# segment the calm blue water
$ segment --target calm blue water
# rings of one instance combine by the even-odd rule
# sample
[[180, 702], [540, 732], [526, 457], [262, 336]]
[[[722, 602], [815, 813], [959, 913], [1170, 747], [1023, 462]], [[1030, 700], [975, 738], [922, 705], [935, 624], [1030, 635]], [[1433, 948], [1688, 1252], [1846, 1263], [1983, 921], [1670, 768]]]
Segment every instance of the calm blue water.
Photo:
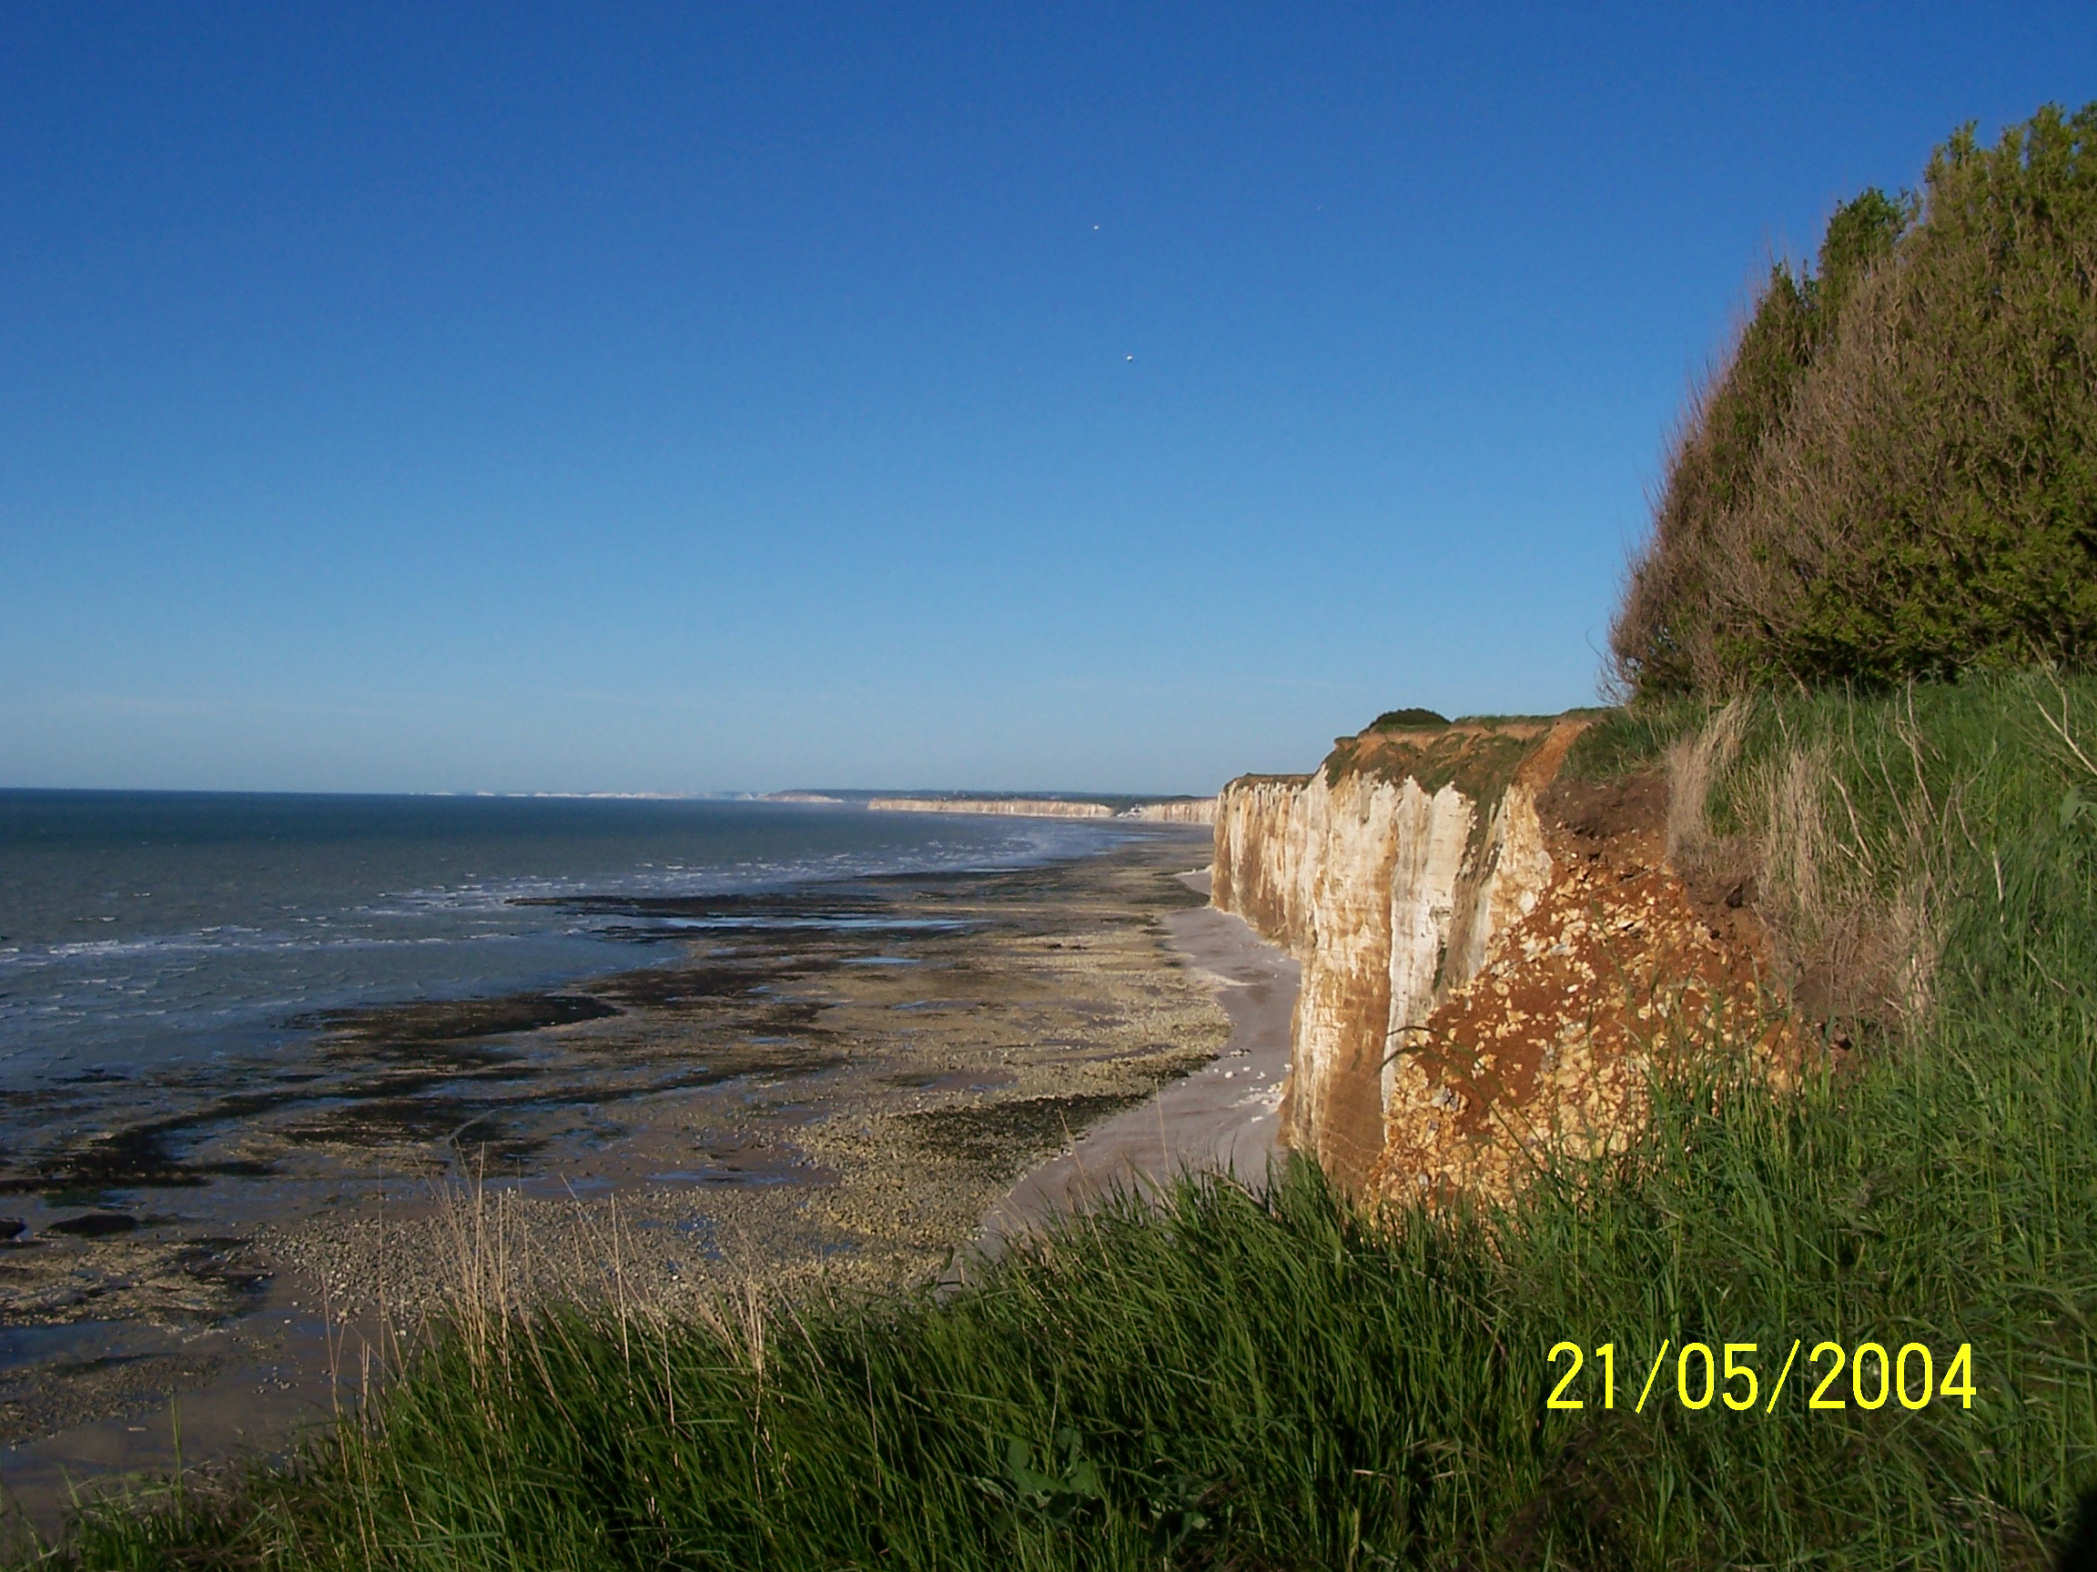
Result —
[[521, 897], [695, 895], [819, 884], [862, 875], [1015, 866], [1087, 855], [1127, 835], [1113, 824], [868, 813], [856, 808], [729, 802], [58, 792], [0, 790], [0, 1091], [180, 1071], [276, 1052], [297, 1037], [286, 1021], [312, 1009], [541, 987], [635, 965], [646, 957], [604, 933], [622, 919], [514, 903]]

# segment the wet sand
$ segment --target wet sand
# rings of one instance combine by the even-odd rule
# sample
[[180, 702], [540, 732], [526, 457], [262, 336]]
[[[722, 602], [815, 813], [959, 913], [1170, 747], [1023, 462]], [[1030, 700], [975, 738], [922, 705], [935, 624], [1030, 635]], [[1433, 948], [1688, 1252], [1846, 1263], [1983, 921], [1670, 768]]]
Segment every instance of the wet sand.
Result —
[[0, 1209], [27, 1226], [0, 1247], [0, 1487], [47, 1532], [71, 1481], [168, 1469], [178, 1426], [186, 1461], [283, 1447], [299, 1423], [355, 1398], [374, 1347], [403, 1342], [468, 1279], [474, 1221], [500, 1223], [504, 1293], [615, 1293], [670, 1308], [749, 1280], [871, 1290], [938, 1277], [1020, 1176], [1164, 1087], [1201, 1089], [1166, 1106], [1168, 1123], [1247, 1129], [1238, 1072], [1178, 1083], [1225, 1048], [1228, 1022], [1267, 985], [1250, 979], [1216, 997], [1203, 966], [1236, 978], [1246, 967], [1179, 873], [1206, 853], [1204, 833], [1164, 828], [1105, 856], [1043, 868], [863, 881], [772, 896], [596, 903], [630, 925], [638, 968], [554, 993], [465, 1002], [424, 1002], [311, 1020], [312, 1050], [267, 1083], [204, 1088], [181, 1109], [0, 1168]]
[[[1162, 1087], [1154, 1097], [1079, 1133], [1066, 1151], [1029, 1173], [989, 1213], [975, 1246], [977, 1254], [993, 1260], [1008, 1239], [1042, 1226], [1117, 1192], [1153, 1194], [1185, 1172], [1226, 1170], [1251, 1188], [1262, 1188], [1279, 1153], [1277, 1115], [1290, 1055], [1291, 1021], [1301, 969], [1285, 952], [1259, 938], [1241, 918], [1205, 906], [1171, 913], [1164, 920], [1171, 944], [1194, 974], [1214, 988], [1230, 1022], [1230, 1037], [1217, 1059]], [[1182, 881], [1206, 899], [1208, 874], [1182, 874]]]

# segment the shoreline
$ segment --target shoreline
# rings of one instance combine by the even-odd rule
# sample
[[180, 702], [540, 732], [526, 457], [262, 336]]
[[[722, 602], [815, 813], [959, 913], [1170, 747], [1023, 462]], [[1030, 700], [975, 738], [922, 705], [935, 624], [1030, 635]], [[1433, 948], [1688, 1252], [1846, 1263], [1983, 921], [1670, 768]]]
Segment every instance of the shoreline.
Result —
[[[50, 1239], [0, 1252], [0, 1309], [37, 1303], [38, 1284], [80, 1296], [0, 1340], [0, 1526], [12, 1510], [49, 1533], [70, 1484], [165, 1472], [179, 1455], [216, 1460], [283, 1448], [298, 1430], [358, 1397], [366, 1360], [412, 1330], [460, 1274], [458, 1186], [474, 1177], [473, 1133], [488, 1135], [479, 1194], [519, 1240], [519, 1295], [608, 1289], [670, 1309], [751, 1281], [866, 1291], [936, 1278], [1014, 1182], [1062, 1149], [1064, 1132], [1140, 1106], [1225, 1045], [1226, 1011], [1168, 937], [1200, 898], [1180, 880], [1196, 838], [1171, 829], [1065, 864], [860, 881], [849, 887], [735, 904], [733, 937], [690, 941], [680, 957], [564, 991], [614, 1008], [565, 1008], [549, 1023], [508, 1001], [363, 1012], [339, 1022], [325, 1052], [371, 1082], [359, 1107], [266, 1109], [228, 1138], [246, 1160], [288, 1165], [296, 1179], [271, 1192], [246, 1181], [122, 1196], [148, 1226], [111, 1239]], [[809, 925], [811, 901], [859, 912], [844, 929]], [[147, 1288], [163, 1279], [205, 1291], [184, 1302]], [[210, 1240], [223, 1275], [195, 1252]]]
[[[1184, 1172], [1220, 1169], [1255, 1191], [1264, 1187], [1280, 1151], [1278, 1111], [1291, 1054], [1291, 1021], [1300, 979], [1300, 965], [1284, 951], [1259, 937], [1242, 918], [1206, 905], [1173, 913], [1165, 920], [1170, 943], [1193, 973], [1211, 987], [1230, 1021], [1230, 1035], [1216, 1059], [1163, 1086], [1145, 1102], [1078, 1133], [1065, 1151], [1026, 1174], [986, 1216], [973, 1249], [986, 1260], [994, 1260], [1009, 1242], [1121, 1191], [1153, 1196]], [[1206, 899], [1210, 875], [1201, 870], [1179, 875], [1180, 881]]]

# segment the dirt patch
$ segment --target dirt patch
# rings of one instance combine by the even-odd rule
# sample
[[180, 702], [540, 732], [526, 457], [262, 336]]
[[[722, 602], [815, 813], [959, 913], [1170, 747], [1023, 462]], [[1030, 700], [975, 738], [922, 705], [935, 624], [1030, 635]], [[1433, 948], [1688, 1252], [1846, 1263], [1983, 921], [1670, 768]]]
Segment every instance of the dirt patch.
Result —
[[1495, 936], [1479, 973], [1452, 991], [1404, 1043], [1386, 1118], [1385, 1143], [1368, 1188], [1378, 1198], [1445, 1198], [1461, 1191], [1503, 1199], [1520, 1187], [1547, 1149], [1581, 1158], [1621, 1148], [1642, 1122], [1651, 1074], [1691, 1055], [1746, 1049], [1761, 1064], [1779, 1069], [1796, 1064], [1796, 1034], [1772, 984], [1768, 946], [1743, 892], [1716, 878], [1687, 882], [1664, 862], [1667, 788], [1655, 771], [1614, 781], [1559, 781], [1538, 798], [1554, 873], [1527, 914]]
[[1663, 855], [1668, 798], [1666, 778], [1659, 769], [1648, 769], [1605, 780], [1560, 778], [1538, 796], [1538, 811], [1544, 822], [1581, 855], [1595, 854], [1608, 847], [1617, 855], [1656, 863]]
[[1667, 867], [1680, 881], [1682, 896], [1721, 947], [1758, 958], [1767, 977], [1771, 948], [1768, 935], [1754, 909], [1757, 887], [1753, 861], [1742, 844], [1732, 841], [1714, 843], [1692, 867], [1667, 863], [1665, 851], [1669, 788], [1664, 770], [1649, 768], [1608, 780], [1560, 780], [1539, 798], [1539, 812], [1555, 835], [1555, 844], [1583, 857], [1605, 856], [1619, 866]]

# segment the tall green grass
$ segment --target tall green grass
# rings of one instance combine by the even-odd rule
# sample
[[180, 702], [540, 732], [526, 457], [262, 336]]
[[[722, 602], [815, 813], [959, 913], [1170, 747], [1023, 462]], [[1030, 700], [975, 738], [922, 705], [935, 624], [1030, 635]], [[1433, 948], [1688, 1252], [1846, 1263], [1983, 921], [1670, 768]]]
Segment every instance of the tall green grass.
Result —
[[[84, 1520], [58, 1560], [78, 1566], [457, 1567], [1985, 1567], [2045, 1564], [2078, 1490], [2097, 1483], [2097, 818], [2097, 779], [2052, 735], [2037, 706], [2066, 697], [2086, 753], [2097, 687], [2025, 681], [1920, 692], [1904, 700], [1813, 700], [1766, 724], [1754, 748], [1835, 739], [1861, 812], [1890, 827], [1907, 714], [1927, 746], [1921, 769], [1958, 796], [1947, 939], [1933, 1014], [1921, 1030], [1781, 1094], [1725, 1062], [1657, 1088], [1653, 1124], [1633, 1150], [1584, 1169], [1553, 1169], [1509, 1212], [1365, 1219], [1305, 1165], [1286, 1167], [1263, 1199], [1218, 1178], [1189, 1180], [1156, 1212], [1131, 1203], [1079, 1219], [949, 1296], [725, 1308], [701, 1324], [574, 1307], [467, 1321], [427, 1350], [369, 1408], [285, 1467]], [[1806, 1403], [1819, 1378], [1803, 1350], [1773, 1411], [1763, 1408], [1792, 1340], [1929, 1345], [1940, 1382], [1953, 1349], [1971, 1344], [1974, 1400], [1814, 1411]], [[1672, 1357], [1641, 1414], [1638, 1389], [1663, 1342], [1756, 1343], [1762, 1396], [1751, 1412], [1681, 1406]], [[1590, 1350], [1574, 1410], [1548, 1410], [1561, 1340]], [[1604, 1409], [1593, 1348], [1616, 1346], [1616, 1406]]]

